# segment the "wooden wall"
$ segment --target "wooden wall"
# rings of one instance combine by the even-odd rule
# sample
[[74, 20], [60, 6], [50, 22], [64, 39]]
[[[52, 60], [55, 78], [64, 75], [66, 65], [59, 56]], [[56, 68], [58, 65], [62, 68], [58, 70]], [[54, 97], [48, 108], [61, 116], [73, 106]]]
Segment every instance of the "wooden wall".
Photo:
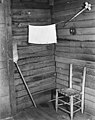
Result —
[[[68, 74], [69, 68], [69, 63], [77, 64], [79, 66], [74, 67], [75, 72], [80, 72], [81, 71], [83, 66], [86, 66], [87, 68], [86, 82], [85, 93], [85, 111], [86, 111], [94, 115], [95, 115], [95, 1], [93, 0], [89, 0], [88, 2], [92, 4], [92, 9], [91, 11], [87, 11], [87, 10], [80, 15], [67, 25], [68, 26], [63, 27], [65, 23], [61, 23], [57, 25], [57, 30], [58, 42], [56, 46], [56, 51], [55, 53], [57, 78], [56, 80], [57, 84], [57, 87], [61, 87], [69, 85], [68, 84], [68, 78], [69, 72]], [[53, 11], [54, 12], [53, 17], [53, 21], [54, 23], [62, 21], [66, 21], [69, 19], [76, 13], [81, 9], [82, 9], [83, 3], [86, 0], [71, 0], [73, 1], [67, 0], [55, 0], [55, 5]], [[72, 26], [76, 28], [76, 35], [71, 35], [69, 31], [69, 28], [72, 27]], [[79, 86], [75, 85], [76, 89], [79, 89]], [[77, 80], [79, 80], [79, 77], [77, 77]]]
[[[17, 1], [14, 1], [12, 4], [12, 31], [13, 41], [17, 43], [19, 60], [18, 59], [18, 64], [24, 76], [25, 80], [26, 80], [30, 90], [33, 95], [34, 99], [37, 104], [43, 101], [49, 100], [50, 98], [50, 89], [54, 88], [55, 86], [55, 71], [54, 52], [54, 44], [43, 45], [29, 44], [28, 41], [28, 26], [29, 24], [34, 25], [46, 25], [51, 23], [50, 11], [47, 1], [41, 1], [42, 3], [42, 5], [37, 3], [40, 3], [36, 1], [31, 3], [29, 0], [29, 2], [25, 2], [21, 3], [20, 1], [20, 7]], [[14, 82], [16, 98], [15, 102], [16, 104], [16, 110], [18, 111], [25, 108], [33, 106], [32, 105], [32, 103], [29, 97], [21, 79], [16, 67], [14, 66]], [[30, 8], [30, 4], [32, 5]]]
[[11, 116], [11, 112], [10, 101], [10, 94], [9, 90], [10, 92], [9, 83], [8, 68], [9, 64], [8, 47], [9, 42], [8, 39], [7, 28], [9, 24], [8, 25], [8, 20], [9, 4], [8, 6], [9, 1], [5, 0], [4, 2], [3, 0], [3, 4], [0, 0], [0, 119], [6, 118]]

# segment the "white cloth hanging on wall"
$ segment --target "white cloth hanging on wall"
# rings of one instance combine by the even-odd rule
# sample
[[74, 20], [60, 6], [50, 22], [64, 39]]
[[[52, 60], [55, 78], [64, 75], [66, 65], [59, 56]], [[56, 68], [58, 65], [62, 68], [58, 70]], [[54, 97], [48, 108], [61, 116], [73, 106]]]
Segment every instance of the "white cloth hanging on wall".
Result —
[[56, 25], [54, 24], [52, 25], [38, 26], [29, 25], [29, 37], [28, 41], [29, 43], [40, 44], [44, 44], [57, 43], [56, 29]]

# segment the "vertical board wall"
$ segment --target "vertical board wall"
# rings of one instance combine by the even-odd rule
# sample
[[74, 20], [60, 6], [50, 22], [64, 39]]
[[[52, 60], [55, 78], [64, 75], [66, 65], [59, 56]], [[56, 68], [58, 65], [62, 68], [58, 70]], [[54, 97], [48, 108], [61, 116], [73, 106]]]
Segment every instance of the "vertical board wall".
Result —
[[[9, 54], [10, 51], [8, 51], [9, 40], [8, 37], [9, 39], [8, 34], [9, 36], [8, 31], [7, 27], [8, 29], [10, 25], [9, 24], [8, 18], [9, 14], [9, 5], [10, 1], [4, 0], [6, 1], [0, 1], [0, 119], [2, 119], [10, 117], [11, 115], [10, 94], [10, 89], [9, 84], [10, 84], [8, 68], [9, 66], [9, 60], [10, 62], [9, 57], [10, 57]], [[11, 47], [11, 44], [10, 45]]]
[[[14, 40], [17, 44], [19, 60], [18, 59], [18, 64], [20, 68], [25, 79], [26, 80], [30, 90], [33, 95], [34, 99], [37, 104], [43, 101], [49, 100], [50, 98], [50, 89], [54, 88], [55, 86], [55, 74], [54, 76], [55, 71], [54, 52], [54, 44], [41, 45], [31, 44], [28, 43], [28, 26], [29, 24], [34, 25], [46, 25], [51, 23], [50, 12], [49, 6], [47, 1], [42, 2], [41, 4], [36, 2], [36, 1], [31, 3], [30, 1], [28, 2], [18, 3], [19, 1], [18, 2], [14, 1], [14, 2], [12, 5], [12, 28], [13, 42]], [[14, 77], [15, 83], [14, 81], [16, 96], [16, 107], [17, 111], [18, 111], [25, 108], [33, 106], [32, 105], [32, 103], [21, 79], [16, 67], [14, 66]]]
[[[68, 74], [69, 66], [68, 68], [69, 63], [71, 63], [79, 65], [81, 67], [86, 66], [87, 68], [86, 82], [85, 95], [85, 111], [86, 111], [94, 115], [95, 115], [95, 1], [93, 0], [89, 0], [88, 2], [92, 4], [92, 9], [91, 11], [87, 11], [87, 10], [80, 15], [67, 25], [68, 26], [62, 27], [64, 26], [64, 22], [57, 25], [58, 38], [58, 42], [56, 46], [56, 54], [55, 52], [56, 60], [56, 67], [57, 77], [56, 81], [57, 83], [57, 87], [68, 86], [68, 78], [69, 72]], [[54, 12], [53, 17], [53, 21], [55, 22], [66, 21], [69, 19], [76, 13], [82, 9], [83, 3], [86, 0], [74, 0], [70, 1], [64, 0], [55, 0]], [[69, 31], [70, 27], [72, 27], [72, 26], [76, 28], [76, 35], [71, 35]], [[75, 72], [80, 72], [79, 68], [75, 68]], [[78, 76], [77, 81], [79, 78]], [[78, 86], [75, 87], [78, 88]]]

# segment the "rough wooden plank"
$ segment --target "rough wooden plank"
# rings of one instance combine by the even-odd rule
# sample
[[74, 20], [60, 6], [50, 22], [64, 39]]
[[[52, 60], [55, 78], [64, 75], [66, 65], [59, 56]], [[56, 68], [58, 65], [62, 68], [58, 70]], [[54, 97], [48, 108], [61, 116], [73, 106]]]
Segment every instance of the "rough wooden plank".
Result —
[[[91, 19], [93, 20], [87, 20], [83, 21], [83, 20], [78, 21], [74, 20], [72, 21], [66, 26], [63, 28], [68, 28], [68, 30], [71, 26], [75, 26], [77, 28], [88, 28], [86, 27], [90, 28], [95, 27], [95, 19]], [[64, 25], [64, 21], [63, 23], [57, 25], [57, 29], [62, 29]], [[56, 23], [56, 20], [55, 21]]]
[[4, 22], [4, 12], [3, 8], [4, 8], [3, 4], [0, 4], [0, 17], [1, 15], [0, 20], [0, 24], [4, 24], [5, 20]]
[[[94, 62], [95, 60], [95, 55], [85, 54], [77, 54], [73, 53], [75, 54], [71, 53], [66, 53], [60, 52], [56, 52], [56, 55], [60, 57], [62, 57], [70, 59], [75, 59], [87, 61], [91, 61]], [[66, 56], [67, 57], [65, 57], [65, 56]]]
[[[31, 81], [27, 82], [27, 85], [30, 87], [37, 87], [38, 85], [45, 84], [47, 82], [51, 82], [53, 79], [55, 79], [55, 77], [53, 76], [51, 76], [49, 77], [36, 80], [38, 81], [34, 80], [36, 81]], [[20, 84], [16, 86], [16, 91], [18, 91], [25, 90], [25, 86], [22, 84]], [[50, 81], [50, 80], [51, 80], [51, 81]]]
[[[57, 44], [56, 51], [68, 53], [78, 54], [82, 54], [95, 55], [95, 49], [93, 48], [87, 48], [83, 47], [82, 49], [82, 47], [78, 47], [77, 45], [72, 47], [68, 47], [64, 46], [66, 47], [62, 46], [58, 46]], [[93, 43], [92, 42], [92, 44], [93, 44]]]
[[0, 97], [0, 119], [4, 119], [12, 115], [9, 114], [11, 113], [10, 104], [7, 104], [11, 102], [8, 100], [10, 100], [9, 96], [3, 96], [5, 97]]
[[[26, 82], [30, 82], [31, 80], [31, 82], [36, 81], [43, 79], [47, 77], [47, 79], [50, 75], [51, 77], [55, 76], [55, 71], [53, 70], [54, 71], [50, 71], [36, 75], [25, 76], [24, 79], [25, 77]], [[15, 80], [15, 86], [21, 84], [19, 85], [23, 84], [22, 79], [20, 78], [16, 79]]]
[[[37, 94], [38, 91], [38, 93], [42, 91], [44, 91], [47, 90], [48, 91], [48, 89], [51, 89], [55, 87], [55, 79], [52, 79], [52, 80], [50, 79], [50, 81], [46, 81], [46, 82], [40, 84], [40, 86], [32, 87], [30, 88], [31, 93], [33, 94], [34, 93]], [[18, 99], [20, 97], [27, 95], [27, 91], [26, 90], [19, 91], [16, 93], [16, 95]], [[51, 81], [51, 82], [50, 82]]]
[[41, 52], [48, 50], [52, 50], [50, 51], [54, 50], [54, 45], [53, 44], [51, 45], [45, 45], [35, 46], [37, 45], [33, 46], [33, 45], [25, 47], [18, 47], [18, 53], [21, 57], [21, 54], [23, 54], [32, 53], [30, 54], [35, 53], [36, 54], [38, 52], [43, 51]]
[[23, 65], [28, 63], [32, 63], [30, 64], [35, 63], [39, 63], [43, 61], [48, 61], [46, 60], [50, 61], [48, 60], [54, 60], [54, 55], [50, 55], [52, 56], [46, 56], [38, 57], [40, 56], [36, 57], [31, 57], [22, 59], [18, 61], [18, 65], [20, 65], [18, 66]]
[[[37, 46], [32, 44], [28, 44], [27, 39], [28, 41], [28, 25], [32, 24], [33, 25], [43, 25], [50, 24], [51, 20], [50, 16], [50, 12], [49, 9], [43, 9], [47, 7], [41, 5], [45, 5], [48, 3], [42, 3], [42, 4], [34, 2], [31, 3], [26, 1], [25, 4], [20, 3], [20, 4], [17, 6], [13, 6], [18, 4], [17, 3], [13, 3], [12, 8], [12, 14], [13, 40], [17, 42], [18, 46], [18, 51], [19, 59], [18, 63], [20, 66], [23, 74], [28, 84], [31, 89], [30, 91], [35, 93], [36, 95], [36, 92], [47, 90], [53, 88], [55, 84], [55, 80], [54, 73], [55, 69], [54, 56], [54, 46], [52, 45], [45, 45]], [[15, 90], [16, 94], [17, 101], [19, 101], [19, 105], [17, 102], [17, 106], [16, 106], [18, 110], [21, 109], [31, 106], [31, 101], [24, 102], [24, 97], [28, 96], [27, 95], [27, 93], [22, 83], [19, 73], [17, 73], [16, 67], [14, 70], [14, 74], [16, 91]], [[32, 6], [32, 8], [29, 9], [29, 6]], [[19, 6], [20, 9], [18, 9], [18, 6]], [[34, 8], [36, 8], [37, 6], [37, 9], [33, 9]], [[44, 98], [47, 99], [48, 99], [48, 97]], [[24, 9], [28, 7], [28, 9]], [[39, 97], [39, 100], [41, 103], [40, 99]], [[16, 9], [13, 8], [15, 7]], [[50, 92], [49, 95], [50, 97]], [[42, 9], [39, 9], [40, 8]]]
[[[0, 69], [0, 79], [1, 77], [0, 82], [0, 119], [3, 119], [11, 116], [11, 112], [10, 99], [10, 94], [9, 89], [10, 91], [9, 84], [9, 80], [8, 76], [9, 78], [8, 74], [9, 76], [8, 72], [9, 68], [8, 70], [8, 61], [9, 63], [8, 59], [10, 58], [7, 59], [8, 56], [7, 51], [7, 39], [8, 41], [7, 36], [8, 36], [7, 32], [8, 34], [7, 23], [7, 19], [9, 14], [7, 13], [8, 7], [8, 2], [10, 1], [5, 0], [3, 4], [0, 4], [0, 17], [1, 15], [0, 21], [0, 25], [1, 23], [0, 28], [0, 52], [1, 50], [0, 57], [0, 62], [1, 60], [0, 64], [1, 66], [0, 68], [4, 67], [2, 68], [4, 69]], [[5, 66], [6, 64], [6, 68]]]
[[9, 85], [8, 79], [7, 68], [2, 68], [4, 69], [0, 69], [0, 97], [8, 96], [9, 94], [9, 88], [8, 83]]
[[[26, 96], [22, 97], [22, 98], [17, 100], [17, 105], [18, 111], [21, 111], [23, 109], [28, 107], [28, 108], [32, 106], [32, 104], [28, 96]], [[37, 105], [43, 102], [47, 101], [51, 99], [50, 96], [50, 90], [48, 91], [43, 91], [42, 93], [35, 95], [34, 94], [35, 101], [37, 104]], [[38, 100], [38, 98], [39, 98], [39, 99]], [[38, 120], [39, 120], [39, 119], [38, 118]]]
[[14, 9], [12, 12], [12, 17], [13, 21], [14, 19], [18, 20], [22, 18], [24, 19], [27, 18], [27, 17], [32, 19], [32, 18], [36, 19], [34, 18], [38, 19], [36, 18], [40, 19], [38, 18], [44, 18], [42, 19], [46, 18], [50, 16], [50, 10], [48, 9], [44, 10], [46, 9], [23, 9], [25, 10], [21, 9]]
[[12, 6], [13, 9], [17, 8], [15, 9], [19, 8], [17, 9], [32, 9], [30, 8], [34, 9], [38, 9], [36, 8], [41, 9], [49, 9], [49, 5], [46, 3], [41, 3], [33, 2], [32, 3], [30, 2], [19, 3], [18, 5], [18, 1], [17, 3], [13, 3]]
[[[58, 42], [56, 46], [64, 47], [70, 47], [68, 48], [73, 47], [75, 48], [79, 47], [83, 49], [84, 48], [90, 48], [90, 49], [95, 47], [95, 43], [92, 39], [92, 41], [87, 40], [85, 41], [80, 41], [76, 40], [78, 41], [71, 39], [73, 40], [65, 39], [58, 39]], [[57, 48], [58, 47], [56, 47], [56, 48]]]
[[95, 35], [82, 35], [84, 36], [78, 35], [73, 36], [71, 35], [64, 35], [64, 36], [61, 34], [57, 36], [60, 37], [58, 38], [73, 40], [71, 39], [76, 40], [84, 41], [88, 40], [91, 41], [89, 40], [93, 41], [92, 40], [94, 41], [95, 39]]
[[95, 63], [91, 61], [87, 61], [75, 59], [70, 59], [56, 56], [56, 61], [65, 63], [70, 64], [70, 63], [75, 64], [82, 66], [85, 66], [89, 68], [90, 66], [90, 68], [94, 68], [95, 64]]
[[32, 57], [41, 57], [54, 55], [54, 51], [52, 50], [44, 50], [46, 51], [41, 51], [34, 53], [31, 54], [31, 53], [24, 54], [24, 52], [20, 57], [19, 55], [19, 59], [22, 59]]
[[10, 0], [6, 0], [5, 3], [5, 12], [6, 16], [5, 14], [6, 25], [7, 31], [6, 29], [6, 34], [7, 38], [6, 36], [7, 42], [6, 40], [7, 52], [7, 56], [6, 54], [7, 58], [7, 65], [8, 69], [7, 67], [8, 73], [8, 78], [9, 82], [8, 86], [9, 84], [10, 99], [11, 114], [11, 116], [15, 114], [16, 112], [16, 98], [15, 93], [14, 78], [13, 64], [12, 57], [13, 59], [13, 55], [12, 50], [13, 52], [12, 45], [12, 41], [13, 43], [12, 36], [12, 30], [11, 15], [10, 17], [11, 13], [11, 8], [10, 10], [11, 1]]
[[[75, 34], [78, 35], [94, 35], [95, 33], [94, 34], [95, 28], [76, 28], [77, 33]], [[63, 36], [66, 35], [70, 35], [70, 29], [60, 29], [59, 31], [58, 29], [58, 34], [61, 34], [59, 35], [63, 34]]]
[[[46, 61], [44, 62], [34, 63], [30, 63], [20, 66], [20, 68], [22, 71], [35, 70], [43, 68], [49, 66], [54, 66], [55, 64], [55, 62], [53, 61]], [[15, 70], [17, 70], [16, 68]]]
[[16, 27], [17, 29], [22, 28], [28, 27], [30, 25], [39, 25], [37, 26], [45, 25], [49, 25], [51, 20], [52, 19], [47, 19], [44, 21], [37, 21], [37, 19], [33, 19], [35, 20], [24, 22], [26, 21], [22, 22], [17, 23], [19, 22], [13, 22], [12, 26], [14, 30]]

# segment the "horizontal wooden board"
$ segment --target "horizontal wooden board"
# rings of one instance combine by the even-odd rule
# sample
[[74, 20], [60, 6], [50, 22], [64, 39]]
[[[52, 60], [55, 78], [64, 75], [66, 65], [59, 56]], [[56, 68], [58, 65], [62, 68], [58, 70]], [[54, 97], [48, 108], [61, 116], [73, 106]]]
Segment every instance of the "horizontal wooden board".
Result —
[[21, 57], [22, 54], [32, 53], [30, 54], [35, 53], [36, 55], [36, 53], [41, 51], [42, 52], [48, 50], [46, 51], [51, 50], [51, 51], [54, 50], [54, 45], [52, 44], [50, 45], [39, 45], [41, 46], [33, 45], [25, 47], [18, 47], [18, 53]]
[[76, 45], [77, 46], [69, 47], [64, 46], [66, 47], [62, 46], [64, 47], [60, 46], [58, 46], [56, 47], [56, 51], [61, 52], [75, 54], [83, 54], [94, 55], [95, 53], [95, 48], [91, 48], [79, 47]]
[[71, 59], [60, 57], [57, 55], [56, 57], [56, 61], [61, 62], [68, 64], [73, 63], [71, 64], [76, 64], [82, 66], [86, 66], [88, 69], [89, 67], [94, 69], [95, 67], [95, 63], [91, 61], [87, 61], [75, 59]]
[[38, 63], [43, 61], [54, 60], [54, 55], [48, 56], [49, 55], [40, 57], [39, 56], [37, 57], [31, 57], [22, 59], [18, 61], [18, 65], [20, 65], [18, 66], [23, 65], [28, 63], [32, 63], [30, 64], [34, 63]]
[[36, 25], [41, 26], [42, 25], [46, 25], [50, 24], [51, 20], [52, 19], [43, 19], [46, 21], [37, 21], [37, 19], [34, 20], [25, 22], [25, 21], [23, 22], [19, 21], [21, 22], [13, 22], [12, 27], [14, 30], [17, 29], [21, 28], [25, 28], [26, 26], [26, 28], [30, 25]]
[[[58, 68], [58, 71], [64, 70], [68, 70], [70, 65], [71, 64], [67, 64], [60, 62], [56, 62], [56, 71]], [[88, 69], [87, 67], [86, 73], [87, 75], [94, 76], [95, 74], [95, 69], [93, 69], [89, 67]], [[80, 73], [83, 69], [83, 67], [82, 66], [78, 66], [74, 64], [73, 65], [73, 71], [77, 71], [75, 72], [79, 71]]]
[[89, 40], [93, 41], [91, 40], [95, 41], [95, 35], [65, 35], [63, 36], [60, 32], [60, 35], [58, 35], [58, 38], [66, 39], [73, 40], [71, 39], [75, 40], [84, 41], [88, 40], [91, 41]]
[[[94, 27], [92, 28], [76, 28], [76, 35], [94, 35], [95, 34], [94, 30], [95, 32], [95, 28]], [[59, 31], [58, 29], [58, 34], [62, 35], [61, 34], [64, 36], [67, 35], [70, 35], [70, 29], [60, 29]]]
[[[34, 22], [35, 24], [35, 21], [37, 25], [37, 21], [39, 25], [39, 22], [42, 26], [41, 22], [42, 24], [42, 22], [45, 23], [47, 22], [48, 25], [50, 22], [50, 17], [48, 15], [46, 18], [42, 18], [42, 17], [38, 19], [39, 18], [30, 18], [22, 19], [24, 18], [20, 19], [13, 19], [12, 22], [14, 23], [15, 21], [15, 23], [18, 27], [22, 26], [22, 24], [26, 22], [29, 23], [30, 21], [30, 24]], [[32, 22], [31, 23], [31, 21], [32, 21]], [[48, 22], [49, 22], [49, 23], [48, 24]]]
[[15, 21], [21, 21], [19, 20], [25, 21], [26, 20], [27, 22], [27, 19], [39, 19], [42, 18], [40, 19], [44, 18], [43, 19], [51, 17], [50, 16], [50, 10], [46, 9], [48, 10], [33, 9], [35, 10], [31, 9], [33, 10], [30, 9], [28, 10], [17, 10], [13, 11], [12, 15], [13, 13], [12, 20]]
[[53, 51], [49, 50], [44, 50], [46, 51], [40, 51], [32, 54], [30, 53], [23, 54], [25, 53], [21, 54], [21, 56], [18, 55], [20, 60], [21, 59], [32, 57], [41, 57], [54, 55], [54, 51], [52, 50]]
[[[74, 20], [70, 22], [69, 21], [69, 25], [68, 23], [64, 28], [64, 22], [62, 23], [59, 22], [59, 24], [57, 24], [56, 28], [57, 26], [57, 29], [69, 28], [68, 29], [73, 26], [73, 27], [78, 28], [91, 28], [95, 27], [95, 19], [90, 19], [92, 20], [84, 20], [86, 21], [82, 20], [77, 20], [79, 21]], [[56, 20], [55, 21], [56, 23]]]
[[38, 9], [36, 8], [41, 9], [49, 9], [49, 5], [48, 4], [43, 2], [44, 3], [34, 2], [30, 3], [32, 2], [27, 2], [21, 3], [20, 1], [18, 5], [18, 2], [16, 2], [12, 4], [12, 9], [32, 9], [30, 8], [34, 9]]
[[[20, 97], [22, 98], [17, 99], [17, 111], [20, 111], [25, 108], [32, 107], [33, 105], [32, 101], [30, 100], [29, 96], [25, 95], [27, 96]], [[43, 102], [45, 102], [51, 99], [50, 94], [50, 90], [46, 91], [44, 91], [41, 93], [33, 96], [34, 99], [36, 104], [38, 105], [39, 104]]]
[[[49, 66], [54, 66], [55, 64], [56, 63], [52, 60], [48, 60], [50, 61], [45, 61], [37, 63], [28, 63], [21, 66], [20, 67], [21, 70], [23, 71], [34, 70], [42, 68]], [[16, 71], [18, 70], [16, 69], [15, 69]]]
[[[45, 72], [53, 71], [51, 72], [55, 71], [55, 66], [50, 66], [46, 67], [34, 70], [22, 71], [23, 76], [27, 76], [38, 75], [42, 73], [47, 73]], [[14, 76], [15, 79], [20, 77], [19, 73], [15, 73]]]
[[[54, 82], [55, 77], [53, 76], [51, 76], [46, 78], [40, 79], [39, 79], [36, 81], [29, 81], [27, 84], [29, 88], [34, 88], [44, 84], [50, 83], [51, 81], [51, 84], [53, 80]], [[23, 91], [21, 90], [26, 90], [25, 86], [23, 85], [25, 84], [18, 84], [20, 85], [16, 86], [16, 92]], [[39, 90], [39, 92], [40, 92], [40, 91]]]
[[[72, 18], [75, 14], [77, 14], [81, 9], [80, 8], [76, 8], [68, 11], [61, 11], [54, 14], [54, 16], [53, 16], [55, 18], [55, 20], [61, 20], [66, 22], [65, 20], [67, 20], [67, 19], [69, 20], [70, 18]], [[94, 20], [94, 13], [95, 11], [91, 11], [91, 12], [84, 12], [80, 14], [79, 16], [76, 17], [73, 21], [79, 21], [79, 20]], [[66, 18], [68, 18], [66, 19]], [[95, 9], [95, 8], [94, 9]]]
[[[44, 73], [38, 74], [36, 75], [24, 76], [24, 78], [27, 83], [30, 82], [35, 82], [41, 80], [45, 78], [49, 78], [51, 75], [51, 77], [55, 76], [55, 71], [54, 70], [52, 71], [48, 71]], [[22, 79], [20, 78], [16, 78], [15, 81], [15, 86], [20, 85], [24, 84], [23, 83]]]
[[[39, 92], [50, 89], [55, 88], [55, 79], [49, 79], [51, 80], [47, 80], [46, 82], [40, 84], [39, 86], [33, 87], [30, 88], [30, 92], [33, 93], [37, 94], [37, 91], [39, 94]], [[24, 90], [16, 92], [16, 97], [18, 98], [24, 96], [28, 94], [26, 90]]]
[[[64, 47], [65, 49], [65, 47], [69, 47], [70, 50], [70, 47], [74, 47], [75, 48], [79, 47], [83, 49], [86, 48], [94, 48], [95, 46], [95, 41], [91, 40], [93, 41], [85, 40], [87, 41], [80, 41], [76, 40], [78, 41], [71, 39], [72, 40], [66, 39], [58, 39], [58, 44], [57, 42], [56, 46]], [[57, 48], [58, 47], [56, 47], [56, 48]]]
[[[26, 77], [25, 78], [26, 83], [28, 84], [39, 81], [45, 79], [53, 77], [55, 77], [55, 73], [50, 71], [50, 72], [45, 73], [34, 76], [30, 76]], [[16, 86], [23, 85], [23, 82], [21, 78], [15, 80], [15, 84]]]
[[[76, 0], [70, 1], [66, 1], [58, 0], [60, 1], [55, 1], [54, 12], [65, 10], [64, 11], [71, 9], [80, 8], [78, 7], [82, 8], [83, 4], [85, 1], [86, 0], [80, 0], [74, 1]], [[93, 0], [89, 0], [89, 3], [93, 5], [95, 4], [95, 1]], [[64, 6], [64, 7], [63, 8], [63, 6]]]
[[[91, 61], [94, 62], [95, 60], [95, 55], [86, 54], [82, 53], [84, 54], [81, 54], [77, 53], [79, 54], [71, 53], [64, 53], [60, 51], [61, 52], [56, 52], [56, 56], [57, 55], [60, 57], [68, 58], [71, 59], [75, 59], [87, 61]], [[65, 57], [65, 56], [66, 56], [67, 57]]]

